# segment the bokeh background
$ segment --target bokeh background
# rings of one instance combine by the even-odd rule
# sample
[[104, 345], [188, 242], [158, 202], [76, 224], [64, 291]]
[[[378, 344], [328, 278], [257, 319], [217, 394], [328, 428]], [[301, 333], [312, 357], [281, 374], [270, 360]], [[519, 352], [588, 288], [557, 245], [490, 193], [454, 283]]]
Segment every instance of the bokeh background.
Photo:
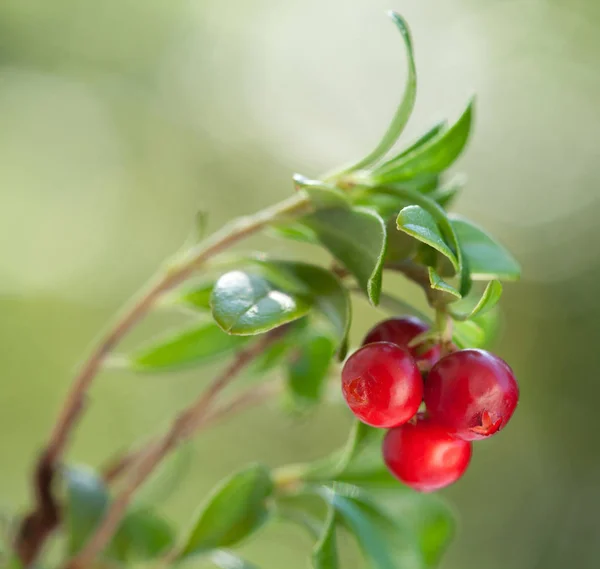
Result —
[[[522, 282], [505, 287], [502, 333], [494, 349], [512, 364], [521, 382], [522, 402], [512, 424], [501, 436], [477, 447], [472, 467], [462, 482], [442, 493], [460, 513], [460, 534], [443, 562], [443, 569], [595, 569], [600, 558], [600, 450], [597, 422], [599, 343], [600, 149], [600, 4], [593, 0], [238, 0], [3, 0], [0, 4], [0, 503], [5, 510], [26, 507], [29, 468], [53, 421], [76, 362], [113, 313], [186, 238], [196, 209], [208, 209], [213, 230], [234, 215], [252, 212], [291, 193], [293, 171], [312, 176], [361, 155], [375, 143], [391, 115], [402, 88], [405, 68], [400, 40], [383, 12], [392, 7], [406, 16], [413, 29], [420, 83], [417, 107], [404, 140], [427, 128], [435, 118], [456, 116], [472, 91], [478, 95], [476, 127], [470, 146], [455, 168], [468, 173], [469, 185], [454, 209], [485, 225], [513, 250], [525, 269]], [[319, 457], [342, 442], [349, 419], [343, 407], [327, 407], [309, 421], [293, 421], [274, 406], [252, 411], [196, 440], [189, 455], [189, 474], [160, 505], [177, 523], [184, 523], [207, 490], [229, 470], [255, 458], [273, 465]], [[106, 372], [94, 387], [90, 410], [75, 437], [72, 460], [98, 465], [110, 452], [161, 428], [168, 414], [198, 392], [211, 373], [210, 369], [172, 375], [139, 376]], [[243, 550], [262, 567], [305, 568], [309, 542], [295, 530], [273, 525]], [[352, 333], [356, 340], [381, 315], [360, 304]], [[301, 253], [296, 246], [263, 238], [247, 245], [290, 255]], [[129, 346], [175, 319], [159, 314], [134, 335]], [[361, 567], [359, 559], [351, 559], [348, 567]]]

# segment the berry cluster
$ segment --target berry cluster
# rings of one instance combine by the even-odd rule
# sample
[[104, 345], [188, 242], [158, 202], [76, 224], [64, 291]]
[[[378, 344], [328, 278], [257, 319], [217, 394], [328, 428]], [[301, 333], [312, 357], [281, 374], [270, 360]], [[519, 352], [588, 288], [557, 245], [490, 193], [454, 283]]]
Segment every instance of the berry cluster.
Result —
[[[391, 319], [381, 322], [367, 334], [362, 346], [346, 361], [342, 373], [342, 389], [345, 400], [357, 418], [370, 426], [389, 429], [383, 441], [383, 458], [390, 472], [408, 486], [423, 492], [433, 491], [455, 482], [465, 471], [471, 459], [472, 441], [487, 438], [502, 429], [510, 419], [518, 402], [519, 390], [513, 372], [503, 360], [485, 350], [471, 349], [459, 350], [453, 346], [443, 351], [439, 345], [412, 346], [411, 341], [428, 330], [428, 326], [416, 318], [404, 317]], [[426, 412], [418, 412], [424, 402]]]

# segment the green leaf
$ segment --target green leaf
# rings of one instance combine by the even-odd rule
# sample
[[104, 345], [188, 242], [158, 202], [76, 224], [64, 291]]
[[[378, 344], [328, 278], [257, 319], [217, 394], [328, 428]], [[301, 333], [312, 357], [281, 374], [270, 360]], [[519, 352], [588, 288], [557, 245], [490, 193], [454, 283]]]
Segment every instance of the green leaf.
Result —
[[416, 97], [416, 85], [417, 83], [412, 42], [409, 28], [405, 20], [396, 12], [390, 11], [389, 15], [399, 31], [406, 47], [408, 70], [408, 77], [403, 97], [389, 126], [386, 132], [374, 150], [361, 160], [346, 171], [351, 171], [360, 169], [368, 166], [374, 163], [384, 156], [393, 146], [404, 129], [412, 113]]
[[350, 207], [351, 202], [347, 194], [335, 186], [320, 181], [310, 180], [299, 174], [295, 174], [293, 178], [297, 187], [305, 191], [314, 206], [319, 209], [334, 207]]
[[323, 526], [322, 533], [312, 552], [312, 564], [315, 569], [338, 569], [339, 565], [336, 542], [336, 510], [332, 504], [328, 508], [327, 516]]
[[69, 555], [74, 555], [83, 547], [102, 519], [109, 505], [109, 495], [102, 479], [92, 470], [82, 466], [64, 468], [64, 478], [66, 486], [66, 507], [65, 524], [67, 535], [67, 546]]
[[463, 189], [466, 184], [466, 176], [459, 175], [452, 179], [446, 184], [437, 188], [432, 192], [428, 194], [428, 197], [438, 203], [442, 207], [447, 209], [452, 203], [459, 193]]
[[179, 558], [218, 548], [227, 547], [237, 543], [262, 526], [269, 514], [266, 503], [274, 488], [268, 469], [260, 464], [254, 464], [232, 475], [214, 490], [207, 502], [197, 514], [191, 530], [184, 543]]
[[471, 348], [483, 348], [488, 347], [493, 340], [498, 330], [499, 324], [499, 313], [495, 308], [485, 313], [477, 315], [472, 319], [463, 322], [459, 321], [454, 322], [453, 331], [453, 341], [460, 349]]
[[200, 283], [179, 292], [173, 296], [173, 301], [201, 311], [210, 311], [210, 299], [213, 287], [214, 287], [214, 282], [203, 282], [205, 283]]
[[211, 562], [217, 567], [221, 569], [258, 569], [258, 567], [251, 563], [228, 551], [222, 550], [217, 550], [210, 555]]
[[459, 291], [454, 288], [454, 287], [443, 280], [435, 270], [431, 266], [428, 269], [430, 284], [431, 288], [446, 293], [452, 297], [456, 299], [460, 299], [461, 295]]
[[238, 335], [253, 335], [263, 333], [284, 324], [295, 320], [307, 314], [311, 307], [309, 300], [293, 293], [280, 290], [262, 276], [237, 270], [225, 274], [218, 279], [213, 289], [211, 299], [212, 313], [215, 320], [220, 327], [229, 334]]
[[465, 147], [470, 134], [473, 111], [474, 99], [471, 99], [463, 113], [454, 124], [418, 148], [414, 149], [411, 153], [395, 157], [374, 170], [374, 180], [379, 184], [385, 184], [410, 179], [420, 174], [427, 173], [438, 173], [443, 171], [451, 165], [458, 157]]
[[333, 490], [323, 487], [319, 492], [328, 504], [334, 507], [342, 522], [355, 538], [365, 558], [372, 569], [398, 569], [388, 541], [382, 534], [380, 529], [374, 519], [371, 512], [367, 512], [357, 500], [349, 497], [343, 496]]
[[339, 344], [343, 345], [348, 335], [351, 322], [351, 303], [348, 291], [337, 277], [329, 271], [321, 267], [300, 262], [272, 260], [264, 261], [257, 260], [256, 263], [264, 270], [267, 277], [279, 284], [281, 279], [281, 284], [300, 294], [311, 298], [314, 306], [329, 322]]
[[175, 535], [173, 529], [166, 520], [159, 517], [151, 511], [143, 509], [138, 509], [128, 513], [123, 520], [116, 534], [110, 547], [110, 551], [116, 559], [127, 562], [142, 561], [156, 559], [172, 547], [175, 541]]
[[519, 264], [508, 251], [481, 228], [466, 219], [452, 215], [450, 219], [460, 241], [472, 278], [476, 280], [488, 280], [492, 279], [509, 280], [518, 280], [521, 272]]
[[313, 230], [297, 222], [292, 222], [285, 224], [271, 226], [266, 230], [274, 236], [289, 239], [295, 241], [316, 245], [318, 245], [319, 241]]
[[238, 348], [244, 343], [245, 339], [230, 336], [226, 334], [214, 323], [210, 322], [199, 325], [158, 338], [133, 353], [129, 358], [129, 366], [136, 371], [161, 371], [175, 369], [207, 362], [213, 360], [233, 351]]
[[353, 274], [371, 302], [377, 305], [381, 290], [383, 264], [386, 248], [386, 226], [382, 218], [376, 213], [368, 209], [362, 208], [345, 209], [341, 208], [334, 208], [319, 211], [302, 219], [303, 223], [315, 231], [320, 241], [330, 252], [349, 272]]
[[399, 153], [394, 159], [396, 159], [410, 154], [414, 151], [420, 148], [436, 137], [441, 132], [447, 127], [447, 121], [443, 120], [436, 123], [422, 135], [416, 140]]
[[498, 302], [502, 293], [502, 284], [498, 281], [490, 281], [487, 285], [481, 297], [475, 306], [470, 310], [466, 312], [461, 312], [459, 307], [455, 307], [451, 310], [451, 314], [454, 319], [461, 320], [468, 320], [479, 314], [484, 314], [495, 306]]
[[401, 210], [397, 218], [397, 226], [399, 230], [403, 231], [418, 240], [432, 247], [449, 259], [456, 271], [459, 271], [459, 267], [458, 260], [455, 253], [447, 243], [435, 219], [423, 208], [417, 205], [412, 205]]
[[443, 555], [453, 539], [456, 532], [456, 523], [451, 511], [444, 504], [437, 500], [428, 499], [428, 507], [420, 506], [420, 518], [416, 529], [419, 544], [426, 567], [432, 568], [437, 567]]
[[288, 367], [288, 389], [293, 403], [301, 409], [318, 403], [322, 395], [324, 386], [335, 349], [335, 344], [329, 336], [312, 331], [301, 339], [294, 352]]

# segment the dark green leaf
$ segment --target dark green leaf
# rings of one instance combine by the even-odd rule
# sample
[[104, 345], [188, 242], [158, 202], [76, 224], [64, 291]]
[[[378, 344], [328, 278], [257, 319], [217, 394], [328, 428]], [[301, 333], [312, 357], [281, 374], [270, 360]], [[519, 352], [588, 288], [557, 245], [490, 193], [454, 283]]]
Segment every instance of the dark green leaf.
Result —
[[520, 266], [511, 254], [482, 229], [466, 219], [451, 215], [451, 222], [459, 238], [472, 278], [476, 280], [488, 280], [492, 279], [509, 280], [517, 280], [520, 276]]
[[266, 276], [275, 282], [293, 290], [299, 294], [311, 298], [315, 306], [325, 317], [330, 324], [339, 344], [343, 344], [347, 337], [351, 321], [351, 304], [349, 295], [347, 290], [336, 276], [329, 271], [321, 267], [300, 262], [288, 261], [268, 260], [270, 261], [255, 261], [265, 271]]
[[66, 507], [65, 524], [67, 535], [67, 547], [70, 555], [77, 553], [87, 541], [103, 518], [109, 504], [109, 495], [102, 479], [92, 470], [82, 466], [76, 467], [67, 467], [64, 472], [64, 478], [66, 486]]
[[294, 174], [294, 181], [296, 186], [306, 192], [314, 206], [318, 209], [336, 207], [350, 207], [350, 200], [347, 194], [335, 186], [323, 182], [308, 179], [298, 174]]
[[446, 293], [457, 300], [461, 298], [460, 292], [454, 288], [454, 287], [443, 280], [432, 267], [428, 268], [429, 275], [430, 285], [433, 289]]
[[453, 333], [453, 341], [460, 349], [469, 348], [481, 348], [488, 347], [493, 340], [498, 330], [499, 312], [495, 309], [493, 309], [483, 314], [476, 315], [473, 319], [462, 322], [458, 321], [454, 322]]
[[218, 358], [237, 349], [244, 343], [244, 339], [231, 336], [225, 333], [214, 323], [210, 322], [195, 326], [182, 331], [178, 331], [156, 339], [146, 346], [133, 353], [129, 359], [129, 364], [132, 369], [138, 371], [160, 371], [179, 368], [202, 363]]
[[416, 71], [414, 59], [412, 42], [408, 26], [404, 19], [398, 14], [394, 12], [389, 12], [390, 17], [398, 29], [406, 46], [408, 69], [408, 76], [406, 86], [402, 100], [386, 132], [374, 150], [359, 162], [348, 169], [348, 171], [361, 169], [374, 163], [385, 155], [393, 146], [404, 129], [410, 117], [414, 106], [416, 95]]
[[387, 244], [385, 261], [387, 265], [404, 261], [414, 256], [416, 251], [418, 242], [409, 234], [403, 231], [398, 230], [397, 225], [396, 216], [392, 216], [387, 222]]
[[498, 302], [502, 293], [502, 284], [498, 281], [490, 281], [487, 285], [479, 301], [468, 312], [461, 312], [460, 307], [455, 307], [450, 311], [454, 319], [461, 320], [469, 320], [479, 314], [484, 314], [493, 308]]
[[228, 551], [222, 550], [217, 550], [211, 554], [210, 559], [213, 564], [221, 569], [258, 569], [258, 567], [251, 563]]
[[373, 304], [377, 305], [381, 289], [383, 264], [386, 248], [386, 226], [382, 218], [376, 213], [368, 209], [362, 208], [347, 209], [339, 208], [333, 208], [319, 211], [302, 219], [303, 223], [314, 230], [321, 242], [340, 263], [351, 273], [355, 276], [364, 292]]
[[465, 110], [459, 118], [453, 125], [410, 153], [392, 159], [378, 167], [374, 172], [374, 180], [379, 184], [385, 184], [410, 179], [420, 174], [427, 173], [439, 173], [449, 167], [458, 157], [466, 145], [471, 128], [474, 100], [471, 99]]
[[175, 534], [168, 522], [147, 510], [139, 509], [130, 512], [126, 515], [113, 539], [109, 552], [118, 560], [128, 562], [149, 560], [156, 559], [172, 547], [175, 541]]
[[328, 508], [327, 516], [323, 526], [322, 533], [312, 552], [312, 564], [315, 569], [338, 569], [339, 566], [336, 542], [336, 510], [332, 504]]
[[455, 253], [447, 243], [436, 221], [431, 214], [421, 207], [417, 205], [412, 205], [401, 210], [397, 218], [397, 226], [399, 230], [403, 231], [418, 240], [432, 247], [447, 257], [457, 272], [459, 269], [459, 265]]
[[329, 336], [311, 331], [305, 337], [301, 338], [293, 354], [288, 367], [288, 387], [292, 402], [298, 407], [303, 408], [319, 403], [335, 349], [335, 344]]
[[262, 276], [237, 270], [227, 273], [219, 278], [213, 289], [211, 299], [212, 314], [218, 325], [229, 334], [240, 335], [253, 335], [262, 333], [302, 317], [310, 310], [311, 304], [308, 299], [287, 291], [280, 290]]
[[237, 543], [259, 528], [266, 520], [268, 516], [266, 501], [273, 491], [273, 484], [268, 469], [261, 465], [257, 464], [245, 468], [226, 480], [214, 490], [207, 502], [197, 514], [191, 530], [183, 545], [180, 558], [218, 548], [230, 546]]

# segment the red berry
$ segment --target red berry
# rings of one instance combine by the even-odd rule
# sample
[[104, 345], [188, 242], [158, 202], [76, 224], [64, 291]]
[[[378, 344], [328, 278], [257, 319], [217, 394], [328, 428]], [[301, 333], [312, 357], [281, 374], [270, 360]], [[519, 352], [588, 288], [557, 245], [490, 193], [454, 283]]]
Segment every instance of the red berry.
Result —
[[519, 392], [518, 386], [511, 368], [500, 358], [484, 350], [468, 349], [452, 353], [440, 360], [429, 372], [425, 389], [425, 401], [428, 412], [435, 421], [445, 426], [452, 433], [465, 440], [478, 440], [492, 435], [504, 427], [512, 415], [518, 402]]
[[436, 363], [440, 357], [440, 348], [437, 344], [425, 353], [420, 353], [420, 346], [408, 347], [408, 344], [417, 336], [429, 330], [429, 326], [417, 318], [411, 317], [403, 317], [401, 318], [392, 318], [381, 322], [369, 331], [363, 342], [363, 345], [374, 342], [379, 342], [384, 341], [393, 343], [408, 349], [417, 362], [427, 363], [430, 367]]
[[383, 456], [386, 466], [393, 475], [411, 488], [423, 492], [430, 492], [448, 486], [460, 478], [468, 467], [472, 453], [472, 443], [455, 438], [439, 425], [419, 414], [416, 423], [408, 423], [400, 427], [389, 430], [383, 441]]
[[411, 419], [417, 412], [422, 401], [423, 391], [423, 382], [417, 366], [407, 350], [388, 342], [376, 342], [360, 348], [346, 361], [342, 371], [342, 389], [345, 400], [352, 411], [362, 422], [375, 427], [386, 428], [400, 425]]

